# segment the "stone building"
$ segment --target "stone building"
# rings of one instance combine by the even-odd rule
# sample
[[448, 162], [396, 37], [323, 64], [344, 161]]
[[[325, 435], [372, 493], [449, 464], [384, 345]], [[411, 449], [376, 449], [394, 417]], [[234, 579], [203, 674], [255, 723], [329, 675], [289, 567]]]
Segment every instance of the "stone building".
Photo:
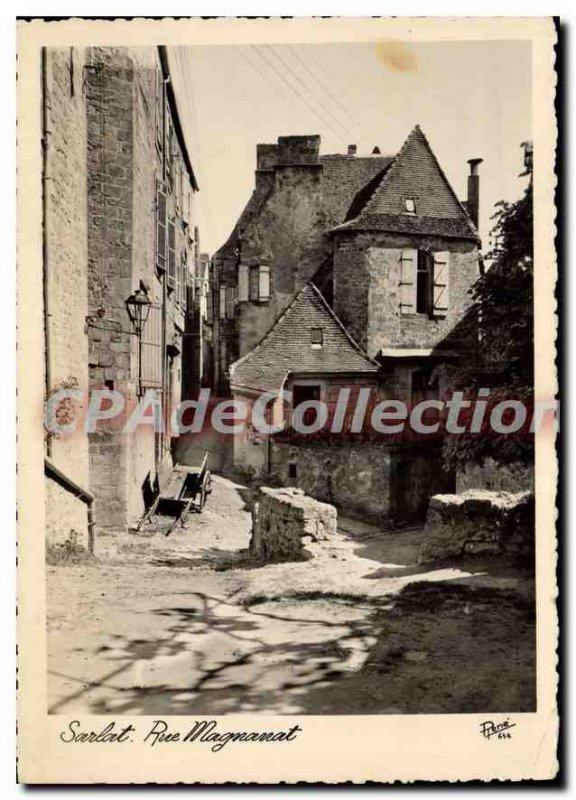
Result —
[[[236, 392], [240, 374], [269, 337], [267, 333], [309, 280], [315, 283], [352, 341], [371, 361], [379, 364], [379, 390], [382, 396], [404, 401], [409, 406], [442, 394], [442, 366], [465, 355], [470, 342], [470, 290], [480, 271], [478, 224], [479, 181], [477, 170], [481, 159], [471, 159], [467, 201], [459, 202], [419, 126], [415, 127], [396, 156], [382, 156], [377, 147], [371, 156], [358, 157], [353, 146], [346, 155], [320, 156], [320, 137], [280, 137], [276, 145], [257, 145], [256, 187], [230, 237], [214, 258], [220, 300], [217, 333], [220, 384], [225, 389], [229, 377]], [[277, 461], [298, 462], [299, 477], [291, 479], [319, 499], [335, 502], [347, 493], [343, 507], [404, 522], [423, 518], [430, 494], [451, 488], [452, 477], [443, 472], [438, 442], [411, 444], [335, 448], [327, 444], [313, 450], [301, 444], [287, 455], [277, 453]], [[277, 353], [269, 355], [270, 363], [283, 358], [288, 339], [277, 336]], [[360, 493], [350, 491], [350, 466], [360, 478]], [[287, 481], [283, 465], [276, 471]]]
[[214, 340], [213, 325], [214, 321], [213, 306], [213, 281], [211, 260], [208, 253], [198, 253], [198, 232], [196, 232], [195, 243], [197, 247], [194, 280], [188, 287], [187, 320], [182, 360], [186, 367], [183, 372], [183, 398], [188, 399], [196, 397], [201, 388], [214, 386]]
[[[198, 189], [170, 78], [170, 56], [166, 48], [87, 47], [45, 49], [43, 61], [45, 240], [46, 389], [48, 396], [63, 385], [119, 390], [125, 397], [127, 415], [147, 390], [156, 390], [163, 419], [167, 421], [173, 404], [181, 398], [183, 334], [186, 327], [187, 305], [195, 275], [194, 226], [194, 194]], [[150, 426], [140, 426], [133, 435], [119, 432], [117, 423], [99, 423], [94, 432], [79, 432], [72, 437], [49, 437], [48, 447], [54, 463], [94, 495], [93, 510], [97, 528], [120, 530], [139, 517], [171, 467], [171, 444], [169, 432], [154, 432]], [[132, 327], [125, 301], [137, 291], [150, 305], [141, 335]], [[62, 521], [66, 518], [58, 504], [52, 502], [48, 487], [48, 515]]]

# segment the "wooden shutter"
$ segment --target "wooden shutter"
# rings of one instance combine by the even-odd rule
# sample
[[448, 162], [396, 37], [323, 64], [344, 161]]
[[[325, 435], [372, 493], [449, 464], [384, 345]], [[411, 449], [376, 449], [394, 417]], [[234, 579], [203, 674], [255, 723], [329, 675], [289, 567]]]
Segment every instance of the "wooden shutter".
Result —
[[269, 266], [265, 265], [261, 265], [259, 268], [259, 282], [258, 293], [260, 301], [268, 301], [270, 297], [270, 277]]
[[222, 320], [226, 318], [226, 291], [225, 287], [220, 287], [219, 292], [219, 318]]
[[399, 286], [400, 292], [400, 314], [414, 314], [416, 311], [416, 278], [418, 255], [417, 249], [408, 249], [401, 252], [401, 261], [400, 282]]
[[249, 269], [247, 265], [240, 264], [238, 268], [238, 302], [244, 302], [248, 301], [249, 293]]
[[175, 222], [172, 218], [168, 223], [167, 229], [168, 251], [168, 286], [173, 289], [176, 288], [176, 261], [175, 238]]
[[162, 309], [160, 305], [152, 304], [148, 318], [143, 327], [141, 354], [142, 359], [141, 370], [141, 388], [162, 388], [162, 372], [163, 368], [162, 357]]
[[236, 294], [235, 287], [226, 287], [226, 319], [235, 319], [235, 306]]
[[165, 186], [162, 181], [156, 180], [156, 268], [163, 273], [166, 271], [167, 251], [167, 199]]
[[181, 293], [182, 301], [181, 299], [182, 309], [185, 311], [187, 307], [188, 290], [189, 282], [189, 274], [187, 256], [187, 251], [185, 247], [182, 251], [181, 265], [182, 271], [182, 288]]
[[156, 91], [155, 114], [156, 138], [156, 142], [159, 149], [162, 150], [163, 138], [163, 130], [164, 86], [163, 79], [160, 70], [156, 70]]
[[448, 251], [434, 252], [433, 279], [433, 314], [439, 316], [445, 316], [448, 310], [449, 304], [449, 277], [450, 255]]

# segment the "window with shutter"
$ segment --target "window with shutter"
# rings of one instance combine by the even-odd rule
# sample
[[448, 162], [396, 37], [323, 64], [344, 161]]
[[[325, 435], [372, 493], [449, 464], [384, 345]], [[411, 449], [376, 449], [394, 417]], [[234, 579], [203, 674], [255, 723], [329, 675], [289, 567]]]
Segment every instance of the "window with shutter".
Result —
[[156, 269], [163, 274], [166, 270], [167, 252], [167, 199], [165, 186], [162, 181], [157, 180], [156, 185]]
[[416, 281], [416, 313], [429, 315], [431, 311], [431, 284], [432, 262], [429, 252], [418, 250]]
[[248, 301], [249, 295], [249, 269], [247, 265], [240, 264], [238, 267], [238, 302], [244, 302]]
[[448, 251], [434, 252], [433, 275], [433, 314], [436, 316], [445, 316], [449, 307], [449, 277], [450, 255]]
[[259, 277], [258, 298], [260, 302], [267, 302], [270, 297], [270, 275], [269, 266], [265, 265], [260, 265], [259, 270]]
[[400, 273], [400, 282], [399, 286], [400, 292], [400, 314], [412, 314], [416, 313], [416, 277], [418, 257], [418, 251], [415, 249], [403, 250], [401, 254]]
[[259, 298], [259, 268], [254, 266], [249, 268], [249, 301], [257, 301]]
[[226, 319], [235, 319], [236, 292], [235, 287], [226, 287]]
[[219, 292], [219, 316], [220, 320], [224, 320], [226, 317], [226, 292], [225, 287], [220, 287]]
[[167, 228], [168, 252], [168, 286], [171, 290], [176, 288], [176, 261], [175, 238], [175, 223], [174, 219], [170, 219]]

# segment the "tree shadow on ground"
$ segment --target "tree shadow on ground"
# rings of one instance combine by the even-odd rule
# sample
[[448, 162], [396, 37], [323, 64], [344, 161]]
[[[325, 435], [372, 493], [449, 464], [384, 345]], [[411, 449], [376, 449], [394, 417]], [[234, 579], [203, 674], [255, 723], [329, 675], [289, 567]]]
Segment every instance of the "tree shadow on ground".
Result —
[[99, 680], [84, 686], [52, 707], [51, 712], [65, 712], [67, 703], [82, 696], [92, 714], [210, 715], [231, 713], [374, 714], [526, 712], [535, 710], [535, 626], [534, 597], [511, 589], [475, 586], [451, 581], [413, 583], [367, 608], [365, 615], [351, 615], [340, 621], [326, 620], [315, 598], [303, 596], [296, 603], [258, 601], [249, 608], [193, 591], [180, 606], [152, 611], [172, 621], [163, 637], [147, 639], [118, 638], [114, 649], [100, 648], [91, 654], [114, 666]]
[[93, 655], [117, 665], [98, 680], [87, 684], [52, 707], [51, 713], [65, 711], [67, 703], [83, 696], [92, 714], [221, 714], [253, 711], [275, 713], [299, 713], [300, 707], [297, 699], [300, 691], [341, 676], [347, 662], [368, 649], [366, 638], [372, 631], [366, 619], [334, 623], [320, 617], [295, 613], [284, 615], [257, 608], [246, 608], [200, 593], [191, 592], [191, 605], [158, 610], [151, 612], [171, 619], [172, 623], [162, 638], [132, 640], [118, 636], [113, 648], [99, 648]]
[[[345, 677], [338, 686], [314, 688], [302, 698], [303, 714], [345, 713], [346, 706], [357, 714], [402, 714], [493, 713], [532, 712], [536, 710], [536, 675], [535, 604], [533, 596], [506, 589], [470, 586], [468, 582], [413, 582], [394, 597], [387, 609], [377, 611], [373, 619], [377, 639], [360, 671]], [[342, 710], [334, 711], [336, 703]]]

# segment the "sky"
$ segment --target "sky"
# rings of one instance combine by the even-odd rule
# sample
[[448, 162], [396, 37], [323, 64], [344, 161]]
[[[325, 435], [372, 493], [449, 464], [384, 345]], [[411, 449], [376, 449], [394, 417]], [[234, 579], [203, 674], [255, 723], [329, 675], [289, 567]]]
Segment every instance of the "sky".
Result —
[[517, 177], [523, 170], [521, 142], [531, 139], [531, 55], [529, 42], [489, 41], [484, 42], [360, 43], [170, 47], [171, 75], [200, 190], [196, 197], [196, 211], [201, 233], [201, 249], [212, 254], [225, 242], [254, 186], [256, 143], [275, 142], [280, 135], [321, 134], [321, 154], [346, 153], [348, 144], [357, 144], [359, 155], [370, 154], [376, 144], [384, 155], [396, 153], [414, 126], [420, 124], [458, 197], [465, 200], [469, 158], [481, 157], [480, 232], [485, 250], [489, 243], [490, 217], [498, 200], [516, 200], [524, 190], [526, 179]]

